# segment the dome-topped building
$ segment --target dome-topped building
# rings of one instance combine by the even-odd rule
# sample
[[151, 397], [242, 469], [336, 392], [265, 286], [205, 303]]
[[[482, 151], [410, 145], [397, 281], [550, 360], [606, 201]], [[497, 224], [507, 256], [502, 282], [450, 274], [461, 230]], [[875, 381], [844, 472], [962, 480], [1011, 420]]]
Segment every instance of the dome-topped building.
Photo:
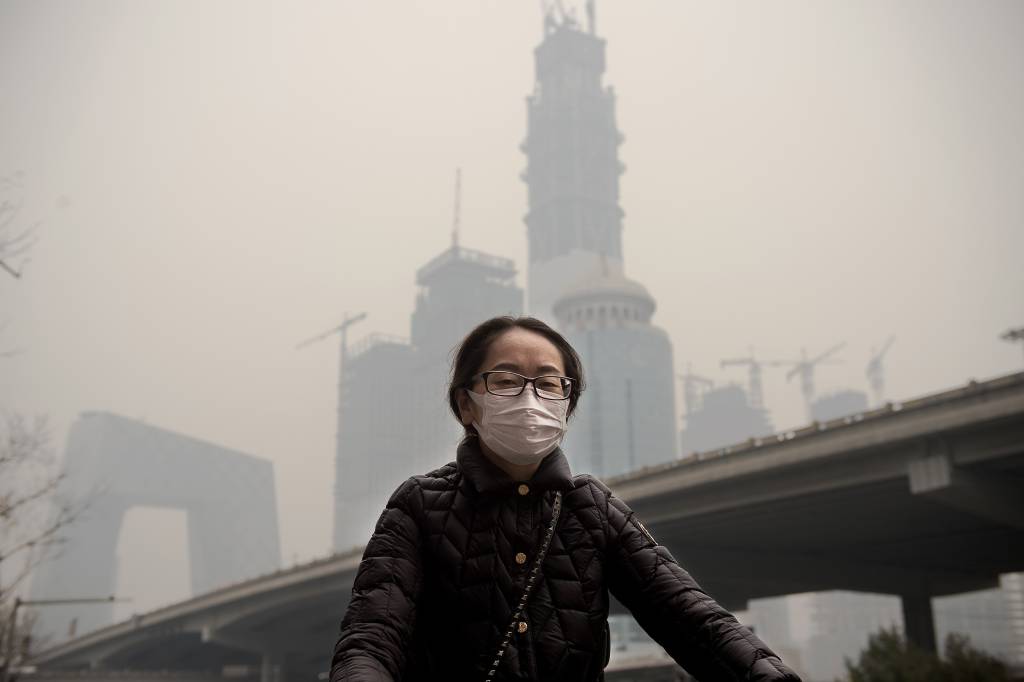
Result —
[[618, 265], [612, 266], [606, 264], [601, 272], [586, 278], [572, 286], [557, 298], [553, 305], [553, 312], [560, 328], [565, 331], [574, 331], [631, 325], [649, 325], [656, 306], [655, 301], [643, 285], [626, 277]]
[[672, 346], [666, 333], [650, 323], [656, 304], [644, 286], [626, 277], [619, 266], [606, 263], [600, 271], [570, 287], [554, 301], [552, 308], [559, 328], [581, 355], [585, 369], [587, 386], [565, 442], [565, 450], [574, 470], [605, 477], [672, 460], [677, 455]]

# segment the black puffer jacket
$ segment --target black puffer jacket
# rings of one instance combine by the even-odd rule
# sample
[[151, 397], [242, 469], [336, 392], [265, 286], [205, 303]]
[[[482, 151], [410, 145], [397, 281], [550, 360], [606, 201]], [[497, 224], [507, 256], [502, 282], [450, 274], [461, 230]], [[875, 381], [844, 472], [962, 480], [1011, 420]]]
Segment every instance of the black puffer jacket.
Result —
[[351, 599], [333, 655], [330, 680], [415, 680], [478, 681], [484, 678], [524, 587], [535, 552], [549, 523], [556, 489], [564, 492], [561, 517], [522, 625], [518, 626], [499, 669], [498, 680], [601, 680], [609, 652], [608, 615], [610, 592], [631, 611], [642, 626], [674, 659], [702, 682], [737, 681], [751, 682], [800, 681], [772, 651], [706, 594], [634, 517], [631, 509], [598, 480], [586, 475], [571, 477], [565, 455], [556, 448], [527, 483], [513, 481], [480, 452], [474, 440], [459, 447], [456, 461], [424, 476], [413, 476], [398, 488], [379, 519], [357, 572]]

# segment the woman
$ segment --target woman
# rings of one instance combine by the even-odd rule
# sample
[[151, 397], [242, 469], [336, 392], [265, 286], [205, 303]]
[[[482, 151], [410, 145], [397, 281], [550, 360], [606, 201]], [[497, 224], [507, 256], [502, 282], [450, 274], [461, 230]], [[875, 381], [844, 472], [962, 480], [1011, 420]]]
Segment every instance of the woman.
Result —
[[712, 600], [654, 539], [625, 504], [601, 482], [585, 474], [573, 476], [559, 446], [584, 385], [579, 356], [561, 335], [536, 318], [498, 317], [483, 323], [467, 336], [457, 351], [449, 391], [449, 406], [466, 431], [453, 463], [403, 482], [390, 499], [365, 550], [332, 659], [331, 680], [602, 680], [610, 649], [608, 624], [609, 592], [633, 613], [638, 622], [678, 663], [703, 682], [735, 681], [756, 682], [800, 680], [770, 649]]

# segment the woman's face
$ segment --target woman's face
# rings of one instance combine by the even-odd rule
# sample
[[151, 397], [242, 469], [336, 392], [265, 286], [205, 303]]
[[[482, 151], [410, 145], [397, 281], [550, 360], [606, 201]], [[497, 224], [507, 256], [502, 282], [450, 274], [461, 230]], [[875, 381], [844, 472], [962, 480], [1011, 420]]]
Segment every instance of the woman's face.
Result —
[[[561, 353], [553, 343], [540, 334], [518, 327], [513, 327], [500, 335], [492, 341], [481, 367], [477, 368], [477, 372], [496, 370], [508, 370], [530, 377], [545, 375], [565, 375], [565, 368]], [[479, 408], [464, 392], [460, 392], [458, 398], [461, 420], [464, 425], [469, 425], [480, 417]], [[485, 392], [484, 383], [480, 378], [470, 388], [479, 394]]]

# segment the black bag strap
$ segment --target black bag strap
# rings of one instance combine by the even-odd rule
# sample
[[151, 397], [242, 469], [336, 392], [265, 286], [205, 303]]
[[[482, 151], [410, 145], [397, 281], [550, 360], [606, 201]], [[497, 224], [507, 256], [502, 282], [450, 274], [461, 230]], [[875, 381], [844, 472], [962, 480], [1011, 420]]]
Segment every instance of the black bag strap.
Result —
[[560, 515], [562, 495], [561, 491], [556, 491], [552, 512], [552, 518], [535, 559], [526, 585], [499, 647], [496, 652], [491, 668], [485, 678], [485, 682], [490, 682], [494, 678], [518, 622], [525, 612], [526, 606], [531, 595], [550, 545]]

